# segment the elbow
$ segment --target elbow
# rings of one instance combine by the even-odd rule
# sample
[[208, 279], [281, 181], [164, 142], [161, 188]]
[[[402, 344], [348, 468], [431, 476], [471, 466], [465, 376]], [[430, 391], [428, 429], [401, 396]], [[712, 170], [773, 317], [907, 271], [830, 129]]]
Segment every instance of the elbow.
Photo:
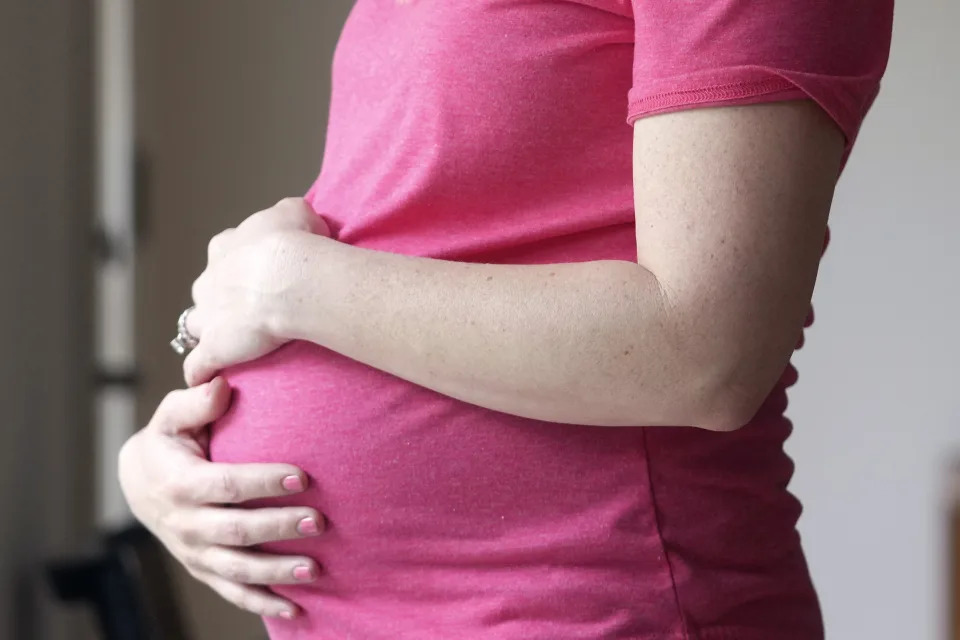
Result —
[[748, 402], [738, 397], [729, 396], [719, 398], [703, 411], [694, 426], [710, 431], [726, 433], [736, 431], [751, 422], [763, 402]]
[[795, 342], [784, 339], [778, 344], [765, 340], [719, 339], [715, 336], [707, 342], [686, 340], [688, 347], [680, 379], [687, 381], [683, 386], [685, 396], [683, 405], [690, 409], [687, 424], [706, 430], [718, 432], [734, 432], [751, 423], [759, 413], [788, 366]]
[[694, 422], [694, 426], [714, 432], [731, 432], [736, 431], [750, 423], [755, 417], [768, 397], [776, 381], [765, 377], [761, 379], [745, 379], [735, 375], [715, 376], [713, 380], [699, 386], [699, 394], [700, 402], [693, 403], [698, 409]]

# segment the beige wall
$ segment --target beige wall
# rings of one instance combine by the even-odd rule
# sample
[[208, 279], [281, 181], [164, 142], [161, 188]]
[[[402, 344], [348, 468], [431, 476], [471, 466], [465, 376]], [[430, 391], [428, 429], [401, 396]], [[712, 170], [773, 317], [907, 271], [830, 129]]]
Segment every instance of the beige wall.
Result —
[[40, 573], [45, 559], [77, 551], [90, 531], [92, 470], [88, 397], [91, 381], [89, 338], [90, 165], [91, 159], [90, 2], [73, 0], [62, 3], [36, 2], [0, 2], [0, 409], [0, 639], [72, 640], [84, 637], [91, 619], [78, 612], [54, 605]]
[[[140, 0], [137, 4], [137, 44], [138, 134], [151, 166], [148, 205], [149, 221], [138, 262], [138, 347], [146, 374], [140, 409], [145, 419], [164, 393], [180, 383], [179, 363], [167, 346], [179, 312], [189, 301], [190, 284], [204, 267], [206, 243], [212, 235], [284, 196], [303, 194], [319, 170], [326, 125], [330, 62], [334, 45], [351, 2], [343, 0], [204, 0]], [[242, 640], [264, 637], [258, 620], [236, 611], [188, 579], [183, 579], [183, 599], [200, 638]]]

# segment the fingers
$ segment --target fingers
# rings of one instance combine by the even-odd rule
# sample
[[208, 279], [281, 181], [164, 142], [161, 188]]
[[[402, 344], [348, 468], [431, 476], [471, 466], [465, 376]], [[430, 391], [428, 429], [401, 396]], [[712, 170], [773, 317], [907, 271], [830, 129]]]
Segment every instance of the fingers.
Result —
[[242, 609], [261, 616], [293, 619], [300, 613], [299, 609], [292, 603], [270, 592], [266, 589], [235, 583], [215, 575], [191, 571], [195, 577], [205, 583], [227, 601]]
[[295, 584], [305, 584], [313, 582], [319, 577], [319, 568], [312, 559], [300, 556], [282, 556], [241, 549], [214, 546], [205, 549], [187, 558], [187, 564], [195, 571], [216, 576], [234, 583], [260, 585]]
[[199, 340], [202, 338], [205, 322], [205, 315], [202, 308], [195, 305], [187, 314], [185, 326], [189, 335]]
[[222, 378], [216, 378], [206, 384], [189, 389], [176, 390], [170, 393], [162, 400], [151, 421], [150, 426], [170, 435], [200, 430], [221, 417], [228, 409], [230, 402], [230, 388]]
[[[194, 387], [212, 380], [219, 370], [225, 366], [215, 357], [212, 348], [205, 348], [205, 343], [201, 341], [198, 346], [187, 355], [183, 365], [185, 382], [190, 387]], [[210, 345], [209, 340], [206, 345]]]
[[248, 547], [264, 543], [312, 537], [322, 533], [325, 522], [316, 510], [304, 507], [266, 508], [248, 510], [212, 507], [195, 509], [185, 513], [181, 519], [170, 522], [171, 528], [185, 546], [201, 546]]
[[208, 270], [206, 268], [194, 281], [191, 286], [191, 296], [194, 306], [196, 306], [206, 299], [207, 277]]
[[228, 228], [213, 237], [208, 244], [208, 263], [213, 263], [223, 258], [229, 251], [234, 243], [236, 236], [236, 229]]
[[275, 463], [213, 463], [200, 460], [177, 478], [171, 480], [171, 489], [175, 499], [183, 503], [204, 505], [213, 504], [238, 504], [256, 499], [293, 495], [302, 492], [307, 486], [305, 474], [295, 466]]

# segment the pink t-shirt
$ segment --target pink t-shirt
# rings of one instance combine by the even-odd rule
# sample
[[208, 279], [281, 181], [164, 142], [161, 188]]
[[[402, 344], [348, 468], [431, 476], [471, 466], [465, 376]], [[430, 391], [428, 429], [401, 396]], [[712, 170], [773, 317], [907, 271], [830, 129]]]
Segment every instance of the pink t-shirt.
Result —
[[[234, 406], [214, 430], [210, 455], [220, 461], [283, 461], [303, 466], [312, 479], [305, 495], [263, 504], [313, 504], [328, 517], [329, 532], [317, 538], [266, 545], [272, 551], [310, 554], [325, 568], [316, 584], [275, 588], [305, 610], [300, 620], [267, 622], [274, 640], [598, 640], [814, 640], [823, 637], [820, 614], [795, 528], [801, 505], [785, 490], [793, 468], [781, 445], [790, 432], [785, 389], [797, 379], [791, 367], [751, 424], [732, 434], [718, 434], [692, 428], [603, 428], [552, 424], [491, 411], [440, 395], [311, 344], [296, 342], [263, 359], [227, 372], [236, 392]], [[464, 261], [523, 264], [636, 258], [631, 170], [632, 130], [623, 120], [689, 107], [813, 98], [831, 115], [852, 143], [878, 88], [889, 50], [891, 0], [782, 0], [762, 3], [737, 0], [358, 0], [345, 28], [334, 61], [332, 106], [323, 170], [307, 196], [343, 243], [391, 252]]]

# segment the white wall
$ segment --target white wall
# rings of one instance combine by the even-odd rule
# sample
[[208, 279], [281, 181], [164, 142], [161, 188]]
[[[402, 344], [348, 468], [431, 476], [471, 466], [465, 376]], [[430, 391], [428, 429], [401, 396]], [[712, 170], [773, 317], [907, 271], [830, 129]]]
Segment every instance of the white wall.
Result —
[[791, 394], [795, 433], [787, 445], [798, 466], [792, 488], [806, 504], [800, 527], [824, 608], [829, 640], [938, 640], [946, 637], [944, 480], [950, 455], [960, 455], [960, 347], [957, 337], [960, 320], [960, 128], [960, 35], [960, 4], [953, 0], [908, 0], [897, 5], [892, 59], [883, 89], [840, 186], [832, 217], [833, 241], [822, 265], [814, 301], [818, 319], [803, 350], [795, 358], [801, 380]]

